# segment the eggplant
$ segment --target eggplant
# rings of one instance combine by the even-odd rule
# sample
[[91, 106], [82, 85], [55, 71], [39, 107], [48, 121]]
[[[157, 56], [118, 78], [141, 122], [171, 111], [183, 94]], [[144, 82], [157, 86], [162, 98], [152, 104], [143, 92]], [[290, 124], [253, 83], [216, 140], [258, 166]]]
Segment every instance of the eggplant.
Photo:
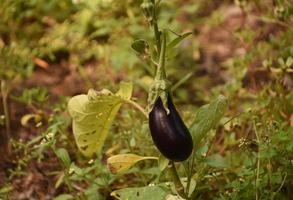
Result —
[[160, 97], [158, 97], [149, 115], [149, 126], [152, 138], [156, 146], [163, 155], [170, 160], [177, 162], [186, 160], [192, 152], [193, 147], [193, 143], [192, 138], [188, 129], [181, 118], [174, 105], [170, 94], [168, 94], [167, 102], [167, 106], [170, 112], [167, 115], [167, 112], [163, 105], [163, 103]]

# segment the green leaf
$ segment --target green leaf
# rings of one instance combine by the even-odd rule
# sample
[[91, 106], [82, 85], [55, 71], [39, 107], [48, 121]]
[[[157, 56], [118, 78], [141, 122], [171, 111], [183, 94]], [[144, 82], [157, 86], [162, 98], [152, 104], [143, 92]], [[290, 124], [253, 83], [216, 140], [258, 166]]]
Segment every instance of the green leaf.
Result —
[[207, 164], [212, 167], [217, 168], [226, 168], [230, 166], [228, 165], [226, 160], [222, 156], [218, 154], [214, 154], [214, 155], [209, 156], [206, 161]]
[[287, 59], [286, 64], [287, 67], [291, 67], [291, 66], [293, 63], [293, 59], [290, 55]]
[[56, 182], [55, 184], [55, 188], [59, 188], [64, 181], [65, 177], [65, 173], [63, 171], [59, 176], [59, 177]]
[[139, 55], [141, 56], [145, 56], [149, 54], [149, 43], [148, 45], [147, 41], [140, 39], [139, 40], [135, 40], [132, 44], [131, 46], [134, 51]]
[[160, 155], [158, 161], [158, 166], [160, 170], [161, 171], [162, 171], [168, 166], [169, 162], [170, 161], [161, 154]]
[[107, 159], [107, 166], [109, 170], [113, 173], [118, 173], [123, 172], [127, 170], [137, 163], [137, 162], [148, 159], [159, 159], [156, 157], [145, 157], [133, 154], [119, 154], [121, 155], [116, 155], [111, 157]]
[[67, 168], [69, 168], [71, 164], [71, 160], [69, 155], [66, 149], [62, 148], [60, 148], [56, 150], [55, 153], [60, 160], [62, 161], [63, 165]]
[[161, 186], [145, 186], [147, 187], [128, 188], [117, 190], [111, 193], [111, 196], [113, 196], [117, 199], [122, 200], [165, 200], [166, 196], [171, 192], [168, 189], [168, 188]]
[[188, 33], [184, 33], [184, 34], [177, 37], [173, 40], [167, 45], [167, 51], [166, 53], [167, 57], [173, 57], [171, 56], [175, 53], [172, 51], [174, 47], [175, 47], [187, 37], [193, 33], [191, 32], [186, 32]]
[[4, 194], [8, 193], [13, 190], [13, 186], [7, 185], [8, 186], [4, 186], [0, 188], [0, 194]]
[[62, 194], [58, 196], [53, 199], [54, 200], [69, 200], [73, 199], [73, 196], [69, 194]]
[[165, 200], [186, 200], [181, 197], [177, 195], [173, 195], [169, 194], [169, 196], [168, 194]]
[[221, 95], [216, 99], [214, 100], [209, 104], [203, 106], [198, 110], [195, 118], [190, 128], [190, 132], [191, 132], [193, 138], [194, 146], [196, 147], [207, 133], [218, 123], [225, 113], [227, 108], [228, 104], [227, 98]]
[[68, 109], [69, 113], [73, 119], [72, 125], [73, 129], [73, 133], [78, 147], [82, 154], [87, 157], [91, 157], [95, 153], [100, 153], [101, 149], [108, 134], [111, 125], [123, 101], [131, 99], [132, 89], [132, 84], [123, 82], [120, 86], [120, 90], [115, 94], [108, 90], [104, 89], [100, 91], [95, 91], [90, 89], [87, 95], [79, 95], [72, 97], [69, 101], [68, 105]]

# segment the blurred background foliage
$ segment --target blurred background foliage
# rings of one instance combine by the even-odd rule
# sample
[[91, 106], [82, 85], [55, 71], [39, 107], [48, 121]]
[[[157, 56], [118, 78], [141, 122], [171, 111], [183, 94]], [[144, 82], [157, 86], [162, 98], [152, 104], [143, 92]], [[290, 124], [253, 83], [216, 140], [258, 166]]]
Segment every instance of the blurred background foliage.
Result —
[[[135, 84], [133, 97], [145, 108], [148, 88], [152, 80], [154, 69], [145, 59], [137, 56], [130, 46], [133, 41], [142, 38], [153, 42], [151, 32], [140, 8], [141, 0], [16, 0], [0, 0], [0, 58], [1, 100], [3, 104], [0, 110], [1, 149], [0, 192], [0, 199], [51, 199], [55, 197], [61, 199], [109, 199], [112, 190], [133, 186], [144, 186], [155, 180], [159, 172], [156, 162], [149, 161], [138, 165], [123, 175], [112, 175], [105, 166], [105, 159], [112, 155], [129, 152], [147, 156], [159, 155], [151, 141], [147, 123], [140, 114], [126, 106], [120, 111], [105, 145], [103, 157], [88, 161], [80, 155], [74, 143], [70, 123], [70, 119], [66, 111], [68, 97], [81, 93], [86, 93], [89, 88], [117, 90], [120, 80], [131, 81]], [[168, 61], [167, 72], [169, 79], [173, 84], [180, 83], [174, 92], [174, 100], [187, 124], [191, 123], [198, 107], [209, 102], [221, 93], [229, 98], [229, 110], [219, 126], [211, 132], [198, 151], [196, 171], [193, 177], [196, 182], [196, 199], [290, 199], [293, 186], [293, 114], [292, 74], [293, 70], [293, 3], [289, 0], [226, 0], [222, 1], [192, 0], [174, 1], [162, 1], [160, 8], [159, 23], [161, 28], [170, 29], [177, 33], [193, 32], [192, 36], [188, 37], [178, 48], [176, 54]], [[160, 177], [161, 183], [169, 179], [167, 172]], [[3, 136], [7, 131], [7, 117], [10, 122], [8, 136]], [[12, 142], [6, 141], [10, 137]], [[183, 169], [179, 172], [184, 175]]]

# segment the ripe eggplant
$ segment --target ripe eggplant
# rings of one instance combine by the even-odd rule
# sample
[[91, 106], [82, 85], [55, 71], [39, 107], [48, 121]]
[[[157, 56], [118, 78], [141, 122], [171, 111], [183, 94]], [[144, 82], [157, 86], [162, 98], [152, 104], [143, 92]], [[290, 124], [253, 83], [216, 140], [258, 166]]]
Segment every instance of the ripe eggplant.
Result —
[[187, 159], [190, 155], [192, 151], [193, 147], [193, 143], [192, 138], [188, 129], [185, 125], [179, 114], [176, 109], [172, 101], [170, 94], [168, 94], [167, 105], [170, 112], [167, 114], [162, 101], [160, 97], [156, 100], [152, 110], [149, 115], [149, 126], [152, 138], [156, 146], [165, 157], [173, 161], [183, 161]]

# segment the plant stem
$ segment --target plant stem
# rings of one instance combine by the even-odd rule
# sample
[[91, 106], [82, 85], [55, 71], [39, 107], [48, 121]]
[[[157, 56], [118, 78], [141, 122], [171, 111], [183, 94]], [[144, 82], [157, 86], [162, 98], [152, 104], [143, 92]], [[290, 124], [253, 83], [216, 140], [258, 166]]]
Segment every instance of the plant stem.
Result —
[[158, 80], [165, 80], [166, 78], [165, 65], [165, 61], [166, 45], [166, 34], [167, 33], [163, 32], [163, 36], [162, 41], [163, 45], [160, 53], [159, 63], [156, 73], [155, 79]]
[[154, 19], [153, 22], [153, 28], [155, 36], [155, 38], [157, 49], [158, 55], [160, 55], [161, 47], [160, 31], [159, 30], [157, 21], [156, 6], [158, 4], [155, 4], [154, 12], [153, 16], [154, 14], [153, 19]]
[[153, 25], [154, 32], [155, 34], [155, 38], [157, 47], [158, 55], [160, 54], [161, 48], [161, 47], [160, 32], [158, 28], [158, 23], [157, 25], [156, 18]]
[[10, 130], [10, 120], [8, 104], [8, 91], [6, 87], [5, 81], [1, 81], [1, 88], [2, 102], [4, 113], [5, 118], [6, 134], [4, 137], [5, 138], [5, 142], [4, 142], [8, 151], [8, 155], [10, 152], [10, 142], [9, 142], [11, 137]]
[[144, 109], [145, 108], [143, 108], [137, 103], [131, 100], [125, 100], [125, 102], [133, 106], [138, 110], [148, 119], [148, 115]]
[[172, 86], [171, 90], [174, 91], [175, 90], [189, 79], [193, 76], [194, 72], [191, 72], [185, 75], [185, 76]]
[[280, 191], [282, 188], [284, 184], [288, 174], [287, 173], [286, 171], [285, 174], [285, 175], [282, 182], [280, 186], [277, 190], [277, 191], [272, 194], [271, 199], [272, 200], [273, 200], [275, 196], [279, 191], [280, 193]]
[[258, 192], [259, 179], [260, 167], [260, 149], [259, 151], [260, 147], [259, 149], [260, 141], [259, 134], [258, 134], [255, 122], [254, 123], [254, 128], [256, 137], [258, 144], [257, 162], [257, 171], [255, 183], [256, 189], [255, 199], [257, 200], [259, 199]]
[[195, 159], [195, 151], [193, 151], [192, 154], [191, 166], [190, 166], [188, 170], [189, 170], [189, 173], [187, 179], [186, 193], [188, 194], [190, 186], [192, 176], [193, 172], [194, 165]]
[[187, 197], [187, 196], [184, 192], [184, 188], [181, 181], [180, 180], [179, 176], [176, 169], [174, 162], [171, 161], [170, 164], [171, 162], [171, 174], [173, 179], [173, 183], [174, 182], [177, 193], [182, 197], [186, 199]]

